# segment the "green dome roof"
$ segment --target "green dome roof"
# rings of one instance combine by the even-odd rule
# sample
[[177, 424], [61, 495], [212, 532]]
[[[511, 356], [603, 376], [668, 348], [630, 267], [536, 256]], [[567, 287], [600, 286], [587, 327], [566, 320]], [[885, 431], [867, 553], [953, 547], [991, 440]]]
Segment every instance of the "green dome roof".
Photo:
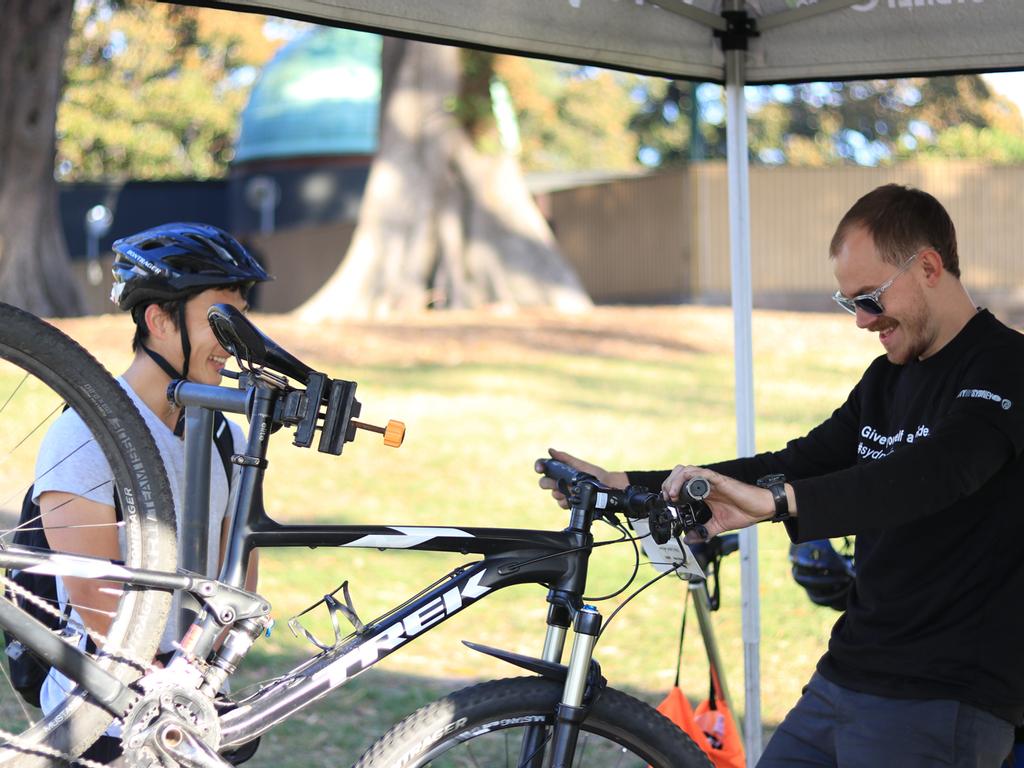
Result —
[[378, 35], [328, 27], [317, 27], [297, 38], [279, 51], [266, 66], [253, 88], [249, 102], [242, 114], [240, 135], [236, 147], [234, 163], [270, 158], [374, 153], [377, 148], [381, 77], [380, 71], [381, 39]]

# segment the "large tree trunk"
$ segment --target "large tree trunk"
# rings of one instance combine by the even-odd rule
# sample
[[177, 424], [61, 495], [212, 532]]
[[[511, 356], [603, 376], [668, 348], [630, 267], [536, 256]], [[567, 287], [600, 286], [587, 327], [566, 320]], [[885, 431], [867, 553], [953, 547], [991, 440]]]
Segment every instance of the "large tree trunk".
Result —
[[357, 228], [343, 263], [321, 290], [298, 310], [302, 318], [374, 317], [429, 308], [467, 308], [494, 304], [510, 306], [552, 306], [569, 312], [588, 308], [591, 304], [573, 270], [563, 260], [548, 226], [527, 190], [516, 160], [508, 155], [492, 156], [479, 153], [452, 112], [460, 76], [459, 53], [456, 48], [385, 38], [381, 137], [360, 210]]
[[70, 32], [73, 0], [5, 0], [0, 28], [0, 299], [44, 316], [82, 314], [83, 302], [71, 272], [58, 213], [57, 189], [54, 174], [56, 112], [61, 88], [65, 46]]

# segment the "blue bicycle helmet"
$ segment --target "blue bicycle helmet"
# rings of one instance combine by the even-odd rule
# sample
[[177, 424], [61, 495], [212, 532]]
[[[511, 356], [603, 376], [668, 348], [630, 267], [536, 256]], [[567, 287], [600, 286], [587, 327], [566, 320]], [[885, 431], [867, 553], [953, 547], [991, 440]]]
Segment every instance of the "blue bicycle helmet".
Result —
[[240, 286], [245, 290], [253, 284], [271, 279], [264, 269], [234, 237], [215, 226], [198, 223], [168, 223], [115, 241], [113, 245], [115, 256], [112, 267], [113, 277], [111, 300], [123, 310], [129, 311], [140, 305], [185, 298], [208, 288]]
[[849, 591], [854, 579], [854, 559], [852, 554], [842, 554], [836, 551], [829, 540], [823, 539], [790, 545], [789, 555], [794, 580], [806, 590], [813, 603], [841, 611], [845, 610]]
[[[113, 280], [111, 299], [120, 309], [131, 312], [133, 319], [139, 327], [146, 305], [185, 299], [211, 288], [240, 287], [244, 295], [254, 283], [270, 280], [270, 276], [238, 241], [228, 233], [214, 226], [200, 223], [167, 223], [118, 240], [113, 245], [115, 256], [112, 266]], [[187, 378], [191, 349], [185, 318], [185, 306], [182, 302], [178, 308], [178, 326], [181, 331], [183, 366], [180, 372], [160, 355], [142, 343], [141, 349], [172, 378]]]

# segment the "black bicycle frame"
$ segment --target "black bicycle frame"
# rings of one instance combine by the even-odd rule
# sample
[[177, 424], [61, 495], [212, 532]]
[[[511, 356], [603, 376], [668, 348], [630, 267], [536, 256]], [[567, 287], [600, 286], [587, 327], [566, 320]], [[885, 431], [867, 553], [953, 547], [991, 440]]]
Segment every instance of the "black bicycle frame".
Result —
[[[250, 549], [307, 546], [357, 547], [484, 554], [484, 560], [455, 569], [433, 588], [371, 623], [362, 631], [278, 679], [222, 718], [222, 748], [231, 748], [255, 738], [300, 709], [364, 671], [422, 633], [438, 625], [476, 601], [501, 588], [522, 583], [550, 584], [552, 599], [577, 609], [585, 585], [592, 542], [589, 516], [577, 515], [564, 532], [513, 529], [382, 526], [283, 525], [268, 517], [259, 501], [274, 408], [279, 392], [273, 385], [257, 381], [244, 396], [227, 389], [187, 383], [178, 386], [174, 398], [181, 404], [247, 413], [250, 425], [246, 456], [235, 459], [244, 466], [230, 503], [233, 511], [228, 548], [219, 580], [237, 586], [243, 582]], [[218, 628], [207, 617], [204, 637], [212, 640]]]
[[[238, 481], [232, 485], [229, 542], [219, 582], [238, 589], [243, 585], [249, 554], [253, 548], [310, 547], [344, 547], [449, 552], [484, 555], [482, 560], [457, 567], [429, 589], [271, 683], [222, 717], [222, 749], [244, 744], [367, 669], [402, 646], [495, 591], [516, 584], [537, 583], [549, 586], [549, 602], [573, 612], [580, 607], [593, 542], [590, 513], [574, 510], [569, 527], [560, 532], [538, 530], [415, 526], [283, 525], [268, 517], [259, 502], [276, 393], [272, 386], [259, 381], [248, 392], [192, 383], [179, 383], [175, 395], [178, 403], [247, 414], [250, 424], [246, 453], [233, 459], [243, 467]], [[123, 715], [134, 697], [130, 690], [108, 675], [92, 658], [66, 643], [6, 601], [0, 599], [0, 627], [14, 631], [25, 646], [44, 655], [50, 663], [77, 682], [114, 715]], [[93, 558], [0, 551], [0, 566], [19, 568], [42, 564], [59, 575], [84, 576], [152, 588], [197, 592], [206, 581], [194, 574], [148, 572]], [[205, 659], [223, 628], [214, 612], [206, 608], [190, 630], [189, 653]]]

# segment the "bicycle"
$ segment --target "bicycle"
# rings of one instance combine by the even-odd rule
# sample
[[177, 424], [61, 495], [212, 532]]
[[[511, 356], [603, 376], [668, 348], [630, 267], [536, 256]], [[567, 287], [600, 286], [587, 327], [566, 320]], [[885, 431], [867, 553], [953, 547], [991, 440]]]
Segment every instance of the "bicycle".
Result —
[[[177, 381], [167, 395], [177, 405], [246, 415], [250, 425], [246, 452], [232, 458], [242, 468], [232, 493], [232, 522], [224, 564], [217, 581], [175, 568], [175, 531], [166, 483], [145, 426], [120, 387], [76, 344], [27, 314], [0, 304], [0, 361], [34, 378], [82, 415], [111, 463], [114, 483], [124, 508], [125, 553], [121, 562], [0, 546], [0, 568], [38, 568], [67, 577], [98, 578], [124, 586], [113, 628], [94, 653], [85, 653], [32, 620], [9, 599], [0, 599], [0, 626], [78, 684], [66, 704], [21, 735], [0, 730], [0, 766], [34, 767], [78, 755], [117, 717], [129, 765], [227, 766], [222, 754], [249, 744], [280, 722], [457, 613], [508, 585], [534, 582], [548, 587], [547, 630], [539, 659], [467, 642], [469, 647], [531, 672], [532, 676], [484, 682], [452, 694], [413, 713], [378, 739], [357, 762], [357, 767], [500, 764], [526, 766], [627, 765], [687, 768], [710, 765], [703, 753], [686, 735], [646, 704], [607, 685], [592, 654], [603, 625], [600, 612], [583, 601], [589, 559], [595, 547], [622, 541], [646, 541], [655, 557], [670, 556], [657, 579], [679, 571], [700, 572], [680, 538], [709, 519], [699, 484], [688, 488], [687, 503], [671, 504], [643, 488], [612, 489], [555, 461], [541, 467], [560, 482], [571, 501], [568, 526], [562, 531], [480, 528], [329, 525], [283, 525], [266, 516], [259, 501], [270, 437], [283, 427], [294, 430], [294, 445], [311, 448], [319, 431], [318, 451], [337, 455], [364, 428], [397, 440], [397, 427], [380, 428], [360, 422], [356, 385], [311, 369], [268, 338], [235, 308], [217, 304], [208, 315], [216, 335], [239, 364], [238, 389]], [[237, 702], [219, 695], [224, 683], [269, 624], [270, 604], [241, 588], [252, 548], [297, 546], [411, 549], [479, 555], [376, 619], [364, 625], [348, 598], [324, 597], [332, 619], [347, 617], [355, 631], [321, 647], [320, 653]], [[203, 607], [164, 670], [150, 664], [172, 590], [187, 592]], [[620, 539], [596, 543], [590, 528], [601, 519], [620, 529]], [[570, 625], [575, 632], [567, 664], [562, 664]], [[641, 533], [631, 535], [618, 516], [629, 518]]]

